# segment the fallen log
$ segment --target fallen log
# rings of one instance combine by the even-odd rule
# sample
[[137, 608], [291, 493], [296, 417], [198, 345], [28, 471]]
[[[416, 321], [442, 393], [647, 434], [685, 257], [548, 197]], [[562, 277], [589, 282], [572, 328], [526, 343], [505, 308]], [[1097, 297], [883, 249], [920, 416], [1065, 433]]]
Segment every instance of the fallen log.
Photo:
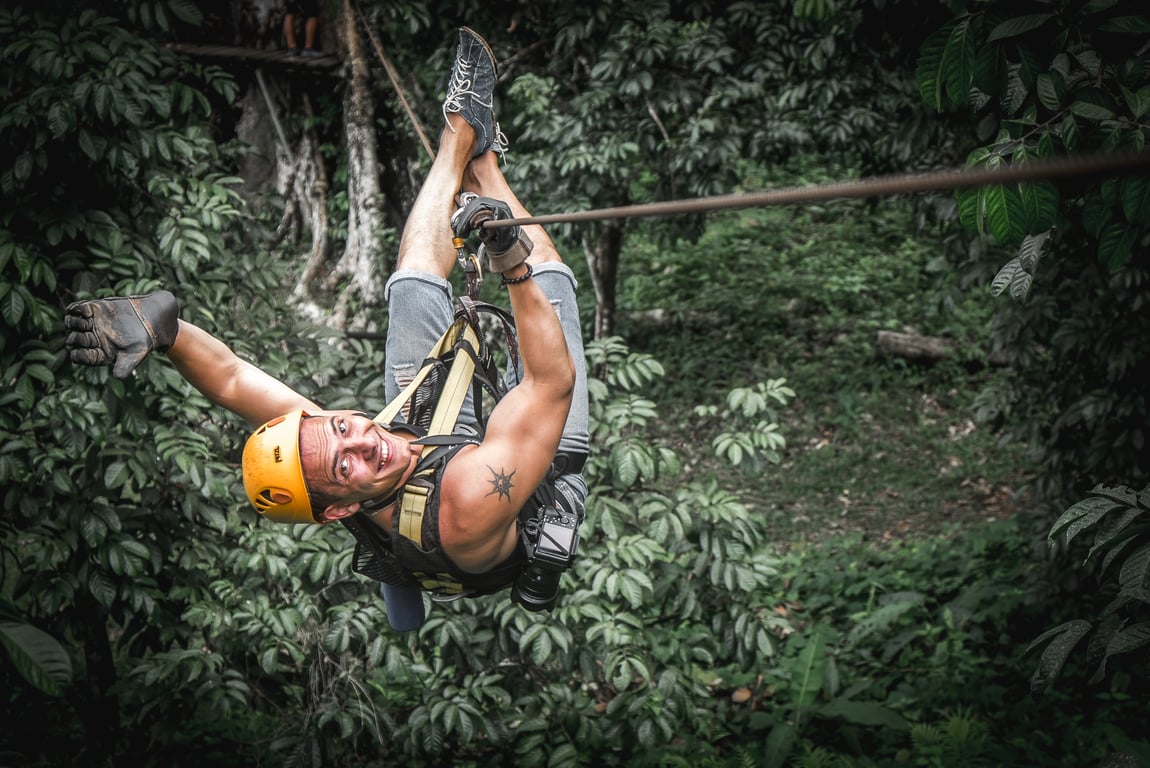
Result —
[[[882, 356], [897, 357], [919, 363], [933, 363], [959, 352], [959, 346], [954, 339], [894, 332], [890, 331], [878, 331], [876, 339], [876, 350]], [[991, 365], [1002, 366], [1007, 364], [1005, 356], [1000, 353], [993, 353], [985, 356], [986, 362]]]

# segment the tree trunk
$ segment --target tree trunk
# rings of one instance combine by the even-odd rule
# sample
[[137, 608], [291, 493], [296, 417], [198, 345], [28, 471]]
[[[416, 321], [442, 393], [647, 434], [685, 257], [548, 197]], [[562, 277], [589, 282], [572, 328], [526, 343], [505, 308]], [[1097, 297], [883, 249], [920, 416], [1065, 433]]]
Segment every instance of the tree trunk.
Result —
[[350, 277], [350, 282], [342, 291], [333, 310], [332, 323], [337, 328], [371, 329], [375, 324], [368, 322], [369, 313], [362, 313], [354, 321], [349, 318], [354, 296], [360, 306], [376, 306], [382, 303], [384, 279], [381, 268], [378, 237], [382, 225], [378, 201], [380, 193], [376, 143], [373, 123], [374, 109], [368, 63], [364, 57], [356, 22], [356, 15], [348, 0], [343, 1], [341, 17], [343, 37], [350, 74], [344, 105], [345, 134], [348, 151], [348, 211], [347, 241], [345, 251], [326, 282], [332, 287], [344, 276]]
[[[307, 131], [301, 140], [293, 178], [297, 179], [304, 188], [299, 191], [300, 211], [309, 224], [312, 244], [308, 258], [300, 278], [292, 294], [292, 298], [298, 309], [313, 322], [324, 322], [328, 313], [321, 308], [311, 288], [317, 284], [320, 273], [328, 258], [328, 238], [327, 191], [329, 187], [324, 164], [313, 131]], [[304, 111], [309, 119], [315, 116], [309, 99], [305, 93], [303, 99]]]
[[[920, 363], [932, 363], [954, 354], [958, 349], [953, 339], [924, 336], [886, 331], [878, 331], [876, 339], [876, 348], [880, 355], [902, 358]], [[1006, 365], [1005, 356], [992, 354], [987, 357], [987, 362], [992, 365]]]
[[615, 321], [617, 290], [616, 284], [619, 256], [624, 237], [624, 224], [617, 220], [611, 220], [604, 223], [598, 231], [598, 235], [593, 237], [592, 228], [585, 230], [582, 240], [585, 254], [596, 298], [596, 306], [594, 326], [594, 339], [601, 339], [612, 335], [615, 330]]

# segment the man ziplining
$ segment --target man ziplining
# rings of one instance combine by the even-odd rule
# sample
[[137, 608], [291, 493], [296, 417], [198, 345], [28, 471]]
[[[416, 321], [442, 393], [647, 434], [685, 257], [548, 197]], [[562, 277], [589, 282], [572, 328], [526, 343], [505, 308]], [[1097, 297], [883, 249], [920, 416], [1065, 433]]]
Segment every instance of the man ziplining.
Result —
[[[180, 374], [211, 401], [258, 425], [245, 444], [241, 466], [247, 497], [262, 516], [281, 523], [325, 523], [338, 520], [356, 537], [355, 570], [380, 581], [391, 625], [402, 632], [419, 627], [425, 617], [421, 590], [443, 599], [491, 593], [512, 586], [512, 599], [534, 610], [553, 605], [560, 575], [575, 555], [587, 488], [580, 472], [589, 449], [586, 371], [574, 276], [540, 225], [483, 228], [483, 222], [530, 216], [502, 176], [498, 157], [505, 145], [492, 112], [496, 65], [488, 44], [472, 30], [462, 27], [443, 109], [446, 121], [433, 164], [403, 229], [396, 269], [385, 286], [389, 323], [385, 349], [387, 410], [374, 419], [359, 411], [329, 411], [238, 356], [219, 339], [179, 317], [175, 299], [169, 292], [77, 302], [67, 308], [65, 317], [71, 360], [82, 365], [113, 365], [113, 375], [124, 378], [153, 350], [164, 352]], [[456, 327], [450, 276], [463, 238], [478, 228], [490, 271], [501, 273], [514, 315], [519, 366], [510, 366], [506, 390], [484, 421], [479, 404], [482, 389], [471, 381], [459, 383], [442, 371], [421, 382], [416, 378], [446, 330]], [[453, 336], [454, 358], [475, 354], [478, 338]], [[468, 396], [448, 397], [454, 381]]]

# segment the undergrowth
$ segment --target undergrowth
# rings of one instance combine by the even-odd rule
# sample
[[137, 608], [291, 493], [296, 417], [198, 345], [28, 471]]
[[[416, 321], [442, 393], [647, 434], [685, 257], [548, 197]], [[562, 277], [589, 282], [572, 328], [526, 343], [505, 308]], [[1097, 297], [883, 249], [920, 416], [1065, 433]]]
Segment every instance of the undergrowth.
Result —
[[[971, 289], [958, 304], [939, 301], [939, 288], [953, 295], [957, 277], [938, 270], [933, 233], [917, 231], [910, 201], [847, 201], [820, 206], [760, 209], [714, 216], [701, 239], [669, 248], [639, 236], [631, 237], [620, 280], [620, 332], [636, 350], [651, 353], [671, 371], [653, 395], [663, 405], [660, 438], [680, 452], [696, 472], [720, 474], [759, 510], [780, 545], [852, 530], [885, 541], [954, 524], [1006, 518], [1026, 502], [1027, 471], [1021, 446], [1001, 443], [991, 428], [976, 422], [972, 405], [979, 391], [1002, 373], [987, 361], [987, 339], [993, 301], [990, 294]], [[711, 459], [708, 446], [723, 424], [689, 419], [690, 408], [736, 386], [747, 386], [780, 377], [797, 395], [780, 420], [787, 442], [779, 472], [733, 472]], [[879, 355], [874, 341], [879, 330], [946, 337], [956, 344], [953, 355], [928, 366]]]

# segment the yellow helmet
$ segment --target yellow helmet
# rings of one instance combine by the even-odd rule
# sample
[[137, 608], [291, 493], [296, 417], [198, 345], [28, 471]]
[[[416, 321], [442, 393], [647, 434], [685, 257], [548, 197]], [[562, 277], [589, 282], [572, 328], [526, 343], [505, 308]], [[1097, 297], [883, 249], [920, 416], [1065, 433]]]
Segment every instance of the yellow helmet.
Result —
[[317, 522], [313, 514], [311, 501], [304, 477], [299, 447], [299, 429], [302, 418], [308, 414], [302, 409], [272, 419], [254, 431], [247, 440], [242, 455], [242, 474], [247, 498], [260, 514], [275, 522], [313, 524]]

